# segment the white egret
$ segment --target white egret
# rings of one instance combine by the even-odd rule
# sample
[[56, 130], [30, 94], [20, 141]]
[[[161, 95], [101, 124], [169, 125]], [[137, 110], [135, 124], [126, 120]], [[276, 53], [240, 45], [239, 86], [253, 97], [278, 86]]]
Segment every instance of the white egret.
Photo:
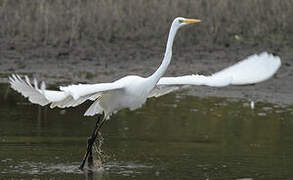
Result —
[[9, 79], [12, 88], [28, 98], [30, 102], [44, 106], [50, 104], [50, 108], [58, 107], [63, 108], [76, 106], [88, 100], [95, 102], [87, 109], [84, 115], [91, 116], [99, 114], [97, 122], [88, 144], [87, 151], [80, 167], [82, 170], [89, 153], [91, 152], [92, 146], [97, 136], [99, 130], [105, 121], [113, 113], [123, 108], [128, 108], [132, 110], [139, 108], [146, 102], [147, 98], [160, 96], [183, 87], [194, 85], [204, 85], [217, 87], [226, 86], [230, 84], [238, 85], [255, 83], [263, 81], [269, 78], [277, 71], [280, 66], [280, 58], [266, 53], [251, 56], [241, 62], [214, 74], [210, 76], [194, 75], [190, 75], [178, 77], [167, 77], [161, 78], [164, 74], [171, 60], [173, 43], [177, 30], [184, 25], [201, 22], [201, 20], [178, 17], [173, 20], [168, 37], [165, 54], [162, 62], [158, 69], [150, 76], [145, 78], [137, 76], [127, 76], [111, 83], [85, 84], [72, 85], [64, 87], [60, 87], [60, 91], [46, 90], [45, 83], [41, 83], [40, 89], [35, 78], [33, 87], [29, 79], [26, 75], [24, 80], [18, 75], [12, 75]]

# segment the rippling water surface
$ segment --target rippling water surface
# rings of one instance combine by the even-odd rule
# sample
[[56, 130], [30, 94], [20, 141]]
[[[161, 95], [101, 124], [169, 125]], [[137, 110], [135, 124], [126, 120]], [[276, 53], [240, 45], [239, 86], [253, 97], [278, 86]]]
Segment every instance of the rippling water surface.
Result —
[[61, 110], [33, 105], [12, 90], [7, 89], [7, 85], [0, 85], [0, 179], [21, 179], [25, 180], [52, 179], [172, 179], [247, 179], [293, 179], [293, 107], [255, 102], [255, 109], [251, 109], [249, 100], [217, 98], [201, 98], [184, 95], [184, 92], [178, 92], [159, 98], [149, 100], [141, 109], [132, 112], [124, 110], [113, 116], [104, 126], [102, 133], [104, 138], [103, 151], [108, 156], [104, 169], [100, 169], [93, 173], [79, 171], [78, 167], [86, 147], [86, 141], [95, 123], [94, 118], [84, 118], [82, 115], [88, 104], [76, 108]]

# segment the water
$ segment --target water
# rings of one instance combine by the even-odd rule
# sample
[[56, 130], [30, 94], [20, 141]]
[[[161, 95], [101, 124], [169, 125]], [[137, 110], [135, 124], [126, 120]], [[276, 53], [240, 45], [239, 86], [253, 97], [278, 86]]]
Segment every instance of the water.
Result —
[[86, 148], [86, 140], [96, 122], [91, 118], [84, 118], [82, 115], [88, 105], [70, 109], [51, 109], [30, 104], [27, 100], [11, 90], [7, 90], [7, 85], [1, 85], [0, 99], [0, 179], [16, 179], [29, 180], [50, 179], [55, 180], [80, 179], [216, 179], [252, 180], [259, 179], [293, 179], [293, 106], [282, 107], [278, 105], [256, 102], [252, 110], [248, 100], [240, 100], [220, 98], [201, 98], [189, 96], [177, 92], [157, 99], [151, 99], [141, 109], [132, 112], [125, 109], [114, 116], [104, 126], [102, 132], [104, 139], [103, 149], [108, 157], [104, 168], [92, 173], [79, 172], [78, 167]]

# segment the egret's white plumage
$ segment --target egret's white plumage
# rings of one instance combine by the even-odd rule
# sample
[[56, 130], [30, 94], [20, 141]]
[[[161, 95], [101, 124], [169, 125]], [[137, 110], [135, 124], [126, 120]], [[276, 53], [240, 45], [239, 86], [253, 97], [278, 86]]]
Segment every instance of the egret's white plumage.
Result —
[[43, 106], [49, 104], [51, 108], [56, 107], [64, 108], [77, 106], [87, 100], [94, 101], [94, 102], [83, 115], [90, 116], [97, 114], [105, 113], [107, 119], [112, 113], [124, 108], [128, 108], [132, 110], [140, 107], [150, 97], [157, 97], [181, 88], [193, 85], [203, 85], [217, 87], [226, 86], [230, 84], [241, 85], [261, 82], [271, 77], [278, 69], [281, 65], [280, 58], [266, 53], [251, 56], [244, 60], [236, 64], [214, 74], [210, 76], [196, 75], [189, 75], [177, 77], [165, 77], [161, 78], [165, 72], [171, 60], [172, 52], [172, 47], [175, 35], [179, 28], [187, 24], [199, 22], [199, 20], [180, 18], [176, 18], [173, 22], [171, 26], [168, 38], [165, 55], [161, 65], [152, 75], [146, 78], [135, 76], [127, 76], [111, 83], [87, 84], [70, 85], [65, 87], [60, 87], [60, 91], [46, 90], [45, 83], [41, 83], [41, 88], [38, 87], [38, 84], [34, 78], [34, 85], [33, 87], [26, 75], [24, 80], [18, 75], [9, 76], [11, 87], [29, 99], [33, 103], [38, 104]]
[[214, 74], [213, 77], [219, 78], [223, 78], [229, 76], [232, 78], [230, 84], [237, 85], [242, 85], [256, 83], [264, 81], [268, 79], [274, 75], [281, 65], [281, 61], [279, 57], [273, 55], [266, 52], [264, 52], [259, 55], [253, 55], [249, 57], [245, 60], [237, 63], [225, 69]]
[[264, 81], [268, 79], [275, 74], [281, 65], [281, 61], [279, 57], [263, 52], [263, 53], [250, 56], [247, 58], [235, 64], [220, 71], [209, 76], [199, 75], [188, 75], [177, 77], [162, 77], [157, 84], [156, 87], [150, 95], [149, 97], [153, 96], [158, 97], [165, 94], [181, 88], [182, 87], [188, 87], [191, 85], [204, 85], [214, 87], [221, 87], [229, 85], [241, 85], [258, 83]]
[[[44, 95], [42, 91], [39, 88], [36, 80], [34, 78], [34, 88], [31, 84], [27, 76], [25, 76], [25, 81], [21, 79], [22, 78], [18, 75], [14, 75], [14, 73], [10, 78], [9, 76], [9, 81], [10, 83], [12, 88], [23, 95], [23, 96], [28, 98], [30, 102], [35, 103], [33, 104], [38, 104], [42, 106], [49, 104], [50, 102]], [[63, 94], [64, 92], [55, 91], [58, 93]]]

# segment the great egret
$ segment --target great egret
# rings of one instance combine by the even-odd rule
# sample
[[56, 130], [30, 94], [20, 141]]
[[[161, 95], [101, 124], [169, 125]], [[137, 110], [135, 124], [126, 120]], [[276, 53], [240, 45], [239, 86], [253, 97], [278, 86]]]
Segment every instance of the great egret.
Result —
[[271, 77], [281, 65], [280, 58], [266, 53], [251, 56], [241, 62], [214, 74], [210, 76], [196, 75], [190, 75], [178, 77], [167, 77], [161, 78], [165, 72], [171, 60], [173, 43], [177, 30], [184, 25], [201, 22], [201, 20], [178, 17], [173, 20], [168, 37], [165, 54], [162, 62], [158, 69], [150, 76], [145, 78], [137, 76], [127, 76], [111, 83], [85, 84], [72, 85], [64, 87], [60, 87], [60, 91], [47, 90], [43, 81], [39, 89], [38, 82], [34, 78], [34, 88], [26, 75], [24, 80], [18, 75], [12, 75], [9, 79], [12, 88], [28, 98], [30, 102], [43, 106], [49, 104], [51, 108], [58, 107], [63, 108], [76, 106], [88, 100], [95, 101], [87, 110], [84, 115], [91, 116], [99, 114], [97, 123], [91, 136], [88, 143], [87, 151], [81, 164], [79, 169], [83, 169], [86, 160], [91, 150], [99, 130], [105, 121], [112, 114], [123, 108], [128, 108], [132, 110], [136, 109], [142, 106], [149, 97], [157, 97], [186, 86], [195, 85], [204, 85], [217, 87], [226, 86], [230, 84], [249, 84], [263, 81]]

